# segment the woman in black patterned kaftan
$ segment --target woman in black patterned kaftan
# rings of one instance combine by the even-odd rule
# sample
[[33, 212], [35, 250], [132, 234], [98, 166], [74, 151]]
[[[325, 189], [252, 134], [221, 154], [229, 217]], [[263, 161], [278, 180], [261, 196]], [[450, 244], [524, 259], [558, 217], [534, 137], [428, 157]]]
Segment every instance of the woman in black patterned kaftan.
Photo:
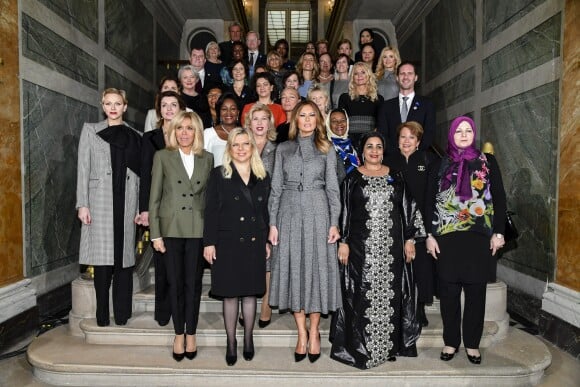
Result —
[[[372, 131], [361, 138], [363, 165], [348, 175], [342, 186], [342, 238], [338, 254], [341, 265], [341, 282], [343, 298], [343, 305], [333, 322], [331, 358], [361, 369], [372, 368], [387, 361], [394, 361], [396, 356], [416, 356], [415, 340], [420, 327], [412, 315], [410, 320], [402, 314], [404, 296], [413, 296], [414, 290], [408, 294], [401, 290], [404, 285], [413, 289], [411, 262], [415, 255], [414, 238], [425, 236], [421, 215], [405, 190], [405, 185], [401, 173], [390, 177], [388, 166], [381, 165], [383, 144], [382, 135]], [[409, 331], [403, 328], [403, 320], [411, 321], [414, 331], [411, 339], [407, 339]]]

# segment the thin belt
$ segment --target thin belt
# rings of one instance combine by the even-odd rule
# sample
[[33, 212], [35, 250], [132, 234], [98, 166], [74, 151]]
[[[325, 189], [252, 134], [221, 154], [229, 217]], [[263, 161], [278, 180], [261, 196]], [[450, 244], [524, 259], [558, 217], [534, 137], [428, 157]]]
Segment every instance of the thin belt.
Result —
[[307, 186], [305, 186], [301, 183], [294, 184], [292, 183], [287, 183], [283, 185], [283, 190], [303, 191], [307, 191], [323, 189], [325, 188], [325, 184], [321, 184], [323, 183]]

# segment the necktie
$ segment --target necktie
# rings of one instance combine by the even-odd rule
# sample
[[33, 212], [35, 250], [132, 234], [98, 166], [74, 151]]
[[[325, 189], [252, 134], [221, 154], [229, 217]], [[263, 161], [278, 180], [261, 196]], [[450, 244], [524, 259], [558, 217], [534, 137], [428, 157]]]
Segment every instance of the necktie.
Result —
[[249, 61], [250, 67], [253, 67], [254, 63], [254, 53], [252, 52], [250, 52], [250, 59]]
[[403, 101], [403, 103], [401, 109], [401, 122], [406, 122], [408, 114], [408, 110], [407, 101], [409, 97], [406, 96], [402, 97]]

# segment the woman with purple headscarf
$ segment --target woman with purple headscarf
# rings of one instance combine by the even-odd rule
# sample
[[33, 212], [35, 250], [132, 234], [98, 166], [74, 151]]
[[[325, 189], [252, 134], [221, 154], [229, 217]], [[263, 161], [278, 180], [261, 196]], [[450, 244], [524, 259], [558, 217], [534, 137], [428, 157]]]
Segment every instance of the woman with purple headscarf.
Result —
[[[448, 136], [447, 157], [442, 160], [440, 166], [435, 165], [430, 174], [426, 202], [426, 226], [429, 231], [426, 243], [427, 252], [437, 259], [437, 266], [440, 306], [443, 324], [443, 337], [445, 345], [440, 356], [441, 360], [448, 361], [452, 359], [460, 346], [462, 337], [468, 360], [474, 364], [481, 364], [479, 345], [483, 330], [487, 281], [494, 280], [496, 264], [495, 253], [506, 244], [503, 237], [505, 220], [506, 200], [501, 174], [496, 160], [491, 154], [485, 154], [475, 147], [476, 127], [472, 118], [461, 116], [452, 121]], [[460, 297], [463, 289], [465, 296], [465, 305], [462, 322]]]

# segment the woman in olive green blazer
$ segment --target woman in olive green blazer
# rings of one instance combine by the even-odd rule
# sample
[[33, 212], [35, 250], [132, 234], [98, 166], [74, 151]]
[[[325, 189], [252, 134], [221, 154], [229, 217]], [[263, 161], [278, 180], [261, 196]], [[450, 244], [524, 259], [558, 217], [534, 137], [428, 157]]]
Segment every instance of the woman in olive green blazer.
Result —
[[168, 143], [166, 148], [155, 153], [153, 164], [149, 208], [150, 231], [154, 249], [164, 255], [167, 271], [167, 277], [175, 335], [173, 347], [173, 358], [179, 362], [185, 356], [192, 360], [197, 354], [195, 337], [200, 305], [203, 262], [200, 252], [204, 226], [203, 221], [206, 183], [213, 166], [213, 155], [203, 150], [203, 123], [195, 112], [179, 112], [170, 123]]

